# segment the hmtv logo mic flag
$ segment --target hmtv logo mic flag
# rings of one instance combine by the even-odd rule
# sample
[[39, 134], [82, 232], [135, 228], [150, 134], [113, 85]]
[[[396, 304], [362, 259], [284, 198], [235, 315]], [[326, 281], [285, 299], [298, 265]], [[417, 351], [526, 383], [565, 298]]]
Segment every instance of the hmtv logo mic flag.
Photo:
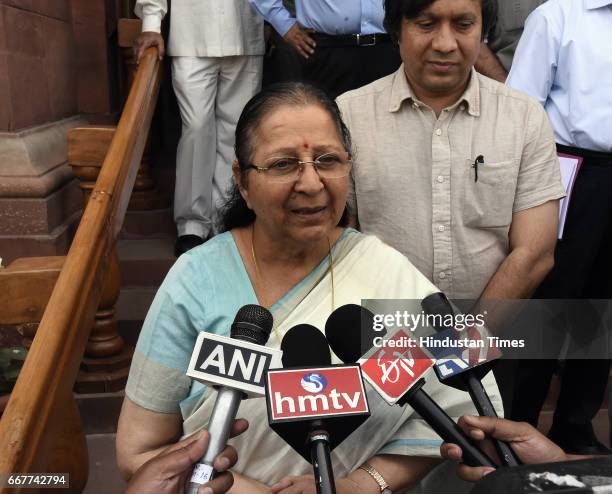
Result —
[[364, 386], [358, 366], [336, 366], [316, 368], [271, 370], [267, 376], [267, 387], [270, 411], [270, 419], [274, 421], [321, 418], [333, 416], [368, 412], [368, 405]]
[[416, 340], [412, 339], [404, 329], [399, 329], [387, 338], [381, 340], [380, 346], [372, 349], [358, 361], [361, 367], [364, 377], [389, 404], [394, 404], [408, 392], [413, 385], [431, 368], [435, 361], [424, 349], [420, 348]]
[[331, 450], [337, 446], [366, 420], [370, 414], [365, 388], [359, 365], [335, 365], [313, 368], [300, 368], [269, 370], [266, 377], [266, 399], [269, 423], [272, 429], [276, 432], [310, 463], [310, 448], [305, 439], [313, 426], [313, 421], [321, 421], [321, 428], [329, 432]]

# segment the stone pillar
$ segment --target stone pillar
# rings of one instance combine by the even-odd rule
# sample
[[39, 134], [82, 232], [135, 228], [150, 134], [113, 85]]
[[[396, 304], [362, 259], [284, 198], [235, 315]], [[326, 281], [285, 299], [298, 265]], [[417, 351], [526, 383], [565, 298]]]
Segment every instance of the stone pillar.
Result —
[[0, 0], [0, 255], [6, 265], [18, 257], [62, 255], [66, 253], [78, 222], [81, 206], [77, 182], [66, 162], [66, 137], [68, 129], [88, 123], [81, 115], [86, 114], [93, 119], [115, 118], [118, 113], [118, 92], [116, 32], [115, 0], [59, 0], [34, 2], [30, 0]]

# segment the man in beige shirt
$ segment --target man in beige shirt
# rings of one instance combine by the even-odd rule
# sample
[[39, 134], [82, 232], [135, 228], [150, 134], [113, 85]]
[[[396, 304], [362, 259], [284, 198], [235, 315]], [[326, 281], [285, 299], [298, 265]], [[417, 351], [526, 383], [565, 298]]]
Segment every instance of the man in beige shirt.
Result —
[[545, 113], [537, 101], [477, 73], [473, 68], [481, 42], [495, 15], [494, 0], [435, 0], [416, 2], [405, 0], [385, 0], [385, 28], [398, 39], [403, 64], [396, 73], [340, 97], [338, 101], [356, 147], [353, 174], [352, 205], [362, 232], [375, 234], [408, 256], [418, 269], [450, 297], [468, 299], [499, 299], [528, 298], [552, 266], [558, 219], [558, 200], [564, 196], [553, 135]]

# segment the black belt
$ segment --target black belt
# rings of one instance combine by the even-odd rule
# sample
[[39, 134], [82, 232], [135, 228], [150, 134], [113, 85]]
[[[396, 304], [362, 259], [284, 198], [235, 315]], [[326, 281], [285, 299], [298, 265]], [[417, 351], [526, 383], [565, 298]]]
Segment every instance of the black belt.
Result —
[[381, 43], [388, 43], [392, 41], [390, 37], [387, 33], [361, 34], [349, 34], [331, 35], [317, 32], [309, 33], [319, 47], [324, 47], [357, 46], [363, 47], [368, 46], [374, 46]]
[[612, 163], [612, 153], [597, 151], [581, 148], [576, 147], [557, 144], [557, 152], [577, 156], [606, 163]]

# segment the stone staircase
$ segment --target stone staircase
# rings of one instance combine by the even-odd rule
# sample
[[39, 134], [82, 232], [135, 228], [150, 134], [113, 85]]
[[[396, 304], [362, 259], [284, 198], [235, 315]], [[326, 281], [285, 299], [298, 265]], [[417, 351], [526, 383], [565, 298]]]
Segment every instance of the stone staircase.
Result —
[[122, 232], [117, 243], [117, 250], [121, 271], [121, 292], [116, 307], [116, 315], [120, 333], [129, 344], [135, 344], [142, 323], [157, 290], [175, 260], [174, 255], [175, 229], [170, 208], [156, 211], [128, 211]]
[[[128, 345], [135, 345], [144, 319], [157, 290], [175, 260], [173, 251], [176, 235], [171, 208], [151, 211], [128, 211], [120, 237], [117, 243], [117, 251], [120, 263], [122, 280], [120, 296], [115, 308], [119, 332]], [[124, 395], [123, 391], [115, 393], [77, 395], [77, 401], [86, 433], [89, 453], [89, 478], [85, 494], [116, 494], [123, 491], [125, 484], [116, 466], [115, 443], [115, 434], [120, 410]]]

